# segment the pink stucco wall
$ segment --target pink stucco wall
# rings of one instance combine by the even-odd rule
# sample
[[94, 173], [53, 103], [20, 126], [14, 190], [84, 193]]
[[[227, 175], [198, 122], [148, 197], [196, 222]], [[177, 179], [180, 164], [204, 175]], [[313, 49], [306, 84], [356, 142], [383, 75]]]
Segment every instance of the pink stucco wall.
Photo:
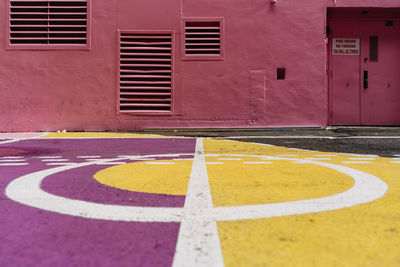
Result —
[[[6, 34], [0, 34], [0, 131], [51, 131], [65, 129], [69, 131], [90, 130], [136, 130], [145, 128], [198, 127], [321, 127], [328, 125], [329, 102], [326, 71], [327, 61], [325, 24], [327, 7], [355, 7], [359, 6], [380, 7], [400, 6], [397, 0], [376, 1], [372, 0], [309, 0], [305, 1], [289, 0], [278, 0], [274, 6], [267, 0], [173, 0], [169, 1], [155, 0], [140, 1], [124, 0], [93, 0], [91, 7], [91, 48], [87, 51], [6, 50]], [[118, 64], [118, 30], [173, 30], [175, 39], [174, 56], [174, 114], [159, 116], [118, 114], [117, 102], [118, 92], [117, 82]], [[225, 59], [213, 61], [195, 61], [181, 60], [181, 25], [183, 17], [223, 17], [225, 26]], [[276, 80], [276, 68], [286, 68], [286, 80]], [[7, 17], [6, 1], [0, 1], [1, 17]], [[0, 20], [0, 29], [7, 33], [6, 20]]]

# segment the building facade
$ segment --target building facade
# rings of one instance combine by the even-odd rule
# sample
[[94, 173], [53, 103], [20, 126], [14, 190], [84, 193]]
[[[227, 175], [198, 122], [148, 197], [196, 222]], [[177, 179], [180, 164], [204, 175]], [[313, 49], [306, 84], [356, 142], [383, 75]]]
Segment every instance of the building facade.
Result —
[[400, 0], [234, 0], [47, 0], [3, 0], [0, 4], [2, 29], [0, 55], [0, 131], [53, 131], [63, 129], [70, 131], [123, 131], [153, 128], [234, 127], [323, 127], [330, 125], [400, 125]]

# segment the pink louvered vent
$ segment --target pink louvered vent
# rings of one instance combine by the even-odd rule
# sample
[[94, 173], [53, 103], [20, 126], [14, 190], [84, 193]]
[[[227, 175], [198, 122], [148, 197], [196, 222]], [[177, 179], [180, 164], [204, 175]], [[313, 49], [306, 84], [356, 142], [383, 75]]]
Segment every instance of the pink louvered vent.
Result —
[[222, 38], [221, 21], [200, 21], [188, 20], [184, 22], [185, 40], [184, 49], [185, 57], [195, 57], [199, 58], [204, 57], [217, 57], [222, 55], [221, 40]]
[[9, 46], [28, 45], [86, 45], [88, 33], [88, 0], [53, 0], [49, 1], [37, 0], [9, 0], [10, 13], [9, 24]]
[[171, 32], [143, 33], [145, 32], [120, 32], [120, 76], [119, 74], [120, 89], [119, 108], [120, 112], [129, 112], [158, 114], [171, 113], [172, 79], [172, 36]]

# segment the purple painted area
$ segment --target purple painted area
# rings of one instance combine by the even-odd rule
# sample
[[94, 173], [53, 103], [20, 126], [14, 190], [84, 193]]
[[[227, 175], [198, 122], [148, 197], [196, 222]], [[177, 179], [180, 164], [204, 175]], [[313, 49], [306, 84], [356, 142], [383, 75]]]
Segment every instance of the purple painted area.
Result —
[[60, 196], [73, 199], [77, 199], [92, 202], [110, 204], [136, 206], [174, 207], [183, 207], [185, 196], [177, 196], [161, 194], [153, 194], [127, 191], [115, 188], [104, 185], [96, 181], [93, 177], [94, 174], [99, 171], [110, 166], [90, 165], [92, 166], [78, 168], [55, 174], [50, 176], [43, 181], [41, 186], [44, 191]]
[[148, 223], [120, 222], [86, 219], [48, 212], [20, 205], [14, 202], [3, 200], [0, 204], [1, 213], [0, 218], [0, 233], [1, 237], [0, 248], [0, 266], [140, 266], [171, 266], [173, 258], [179, 227], [179, 223]]
[[[179, 228], [179, 223], [148, 223], [122, 222], [88, 219], [54, 213], [19, 204], [7, 198], [5, 194], [5, 188], [13, 180], [23, 175], [41, 170], [56, 167], [47, 165], [51, 162], [37, 156], [60, 156], [70, 162], [86, 162], [80, 155], [98, 155], [104, 158], [114, 158], [120, 155], [133, 155], [175, 153], [194, 153], [195, 139], [84, 139], [25, 140], [15, 143], [1, 145], [2, 156], [23, 156], [27, 166], [0, 166], [0, 266], [171, 266], [176, 245]], [[101, 185], [91, 178], [94, 172], [107, 167], [96, 165], [68, 171], [51, 176], [44, 180], [42, 188], [56, 195], [96, 202], [115, 204], [145, 206], [181, 206], [184, 200], [182, 196], [171, 196], [130, 192]]]
[[120, 155], [139, 155], [158, 154], [181, 153], [194, 153], [195, 139], [182, 138], [170, 139], [163, 138], [157, 139], [139, 139], [105, 138], [96, 138], [94, 139], [46, 139], [24, 140], [16, 143], [6, 144], [1, 147], [3, 148], [21, 150], [27, 151], [24, 156], [47, 156], [62, 155], [65, 157], [72, 157], [82, 155], [101, 155], [103, 158], [116, 157]]

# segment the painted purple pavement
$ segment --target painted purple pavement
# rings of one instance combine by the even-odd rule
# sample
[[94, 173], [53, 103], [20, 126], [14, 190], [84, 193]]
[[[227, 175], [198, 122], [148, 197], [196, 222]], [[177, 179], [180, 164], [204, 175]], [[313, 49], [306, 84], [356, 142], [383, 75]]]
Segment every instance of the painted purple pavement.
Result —
[[[19, 163], [29, 163], [21, 166], [0, 166], [0, 237], [0, 266], [170, 266], [172, 262], [179, 229], [179, 223], [144, 223], [97, 220], [58, 214], [22, 205], [5, 197], [5, 187], [13, 180], [23, 175], [44, 169], [57, 167], [46, 165], [53, 162], [37, 156], [58, 156], [71, 162], [85, 162], [81, 155], [97, 155], [103, 158], [112, 158], [122, 155], [134, 155], [176, 153], [194, 153], [195, 139], [65, 139], [26, 140], [15, 143], [0, 145], [0, 156], [7, 161], [4, 157], [21, 156]], [[93, 165], [52, 175], [44, 180], [42, 188], [51, 193], [67, 197], [102, 203], [144, 206], [183, 206], [184, 196], [174, 196], [138, 193], [107, 187], [96, 182], [92, 177], [93, 173], [108, 166]], [[16, 163], [9, 157], [10, 163]]]

